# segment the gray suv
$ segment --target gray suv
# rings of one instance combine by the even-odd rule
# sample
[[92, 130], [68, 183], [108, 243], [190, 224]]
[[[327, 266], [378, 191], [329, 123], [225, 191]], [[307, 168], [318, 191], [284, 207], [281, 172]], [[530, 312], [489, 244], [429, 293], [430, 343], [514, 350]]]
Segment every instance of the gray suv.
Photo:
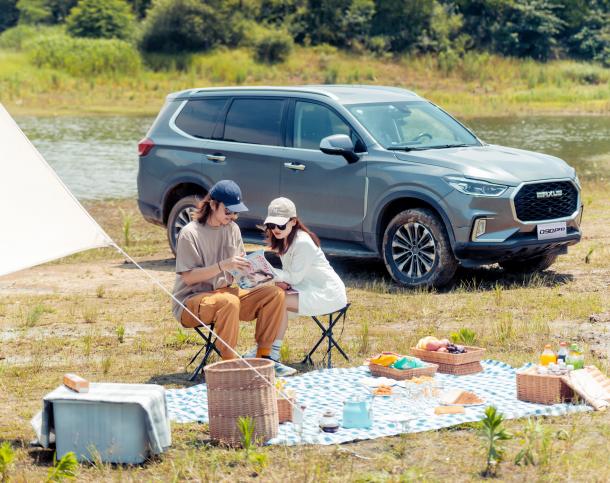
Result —
[[459, 265], [472, 266], [497, 263], [509, 271], [533, 271], [547, 269], [568, 246], [579, 242], [582, 210], [579, 182], [574, 169], [555, 156], [483, 143], [470, 130], [434, 104], [409, 91], [390, 87], [325, 85], [297, 87], [245, 87], [192, 89], [170, 94], [146, 137], [139, 144], [138, 205], [147, 221], [166, 226], [171, 248], [198, 201], [218, 179], [234, 179], [241, 187], [250, 211], [240, 215], [239, 222], [245, 241], [260, 242], [263, 234], [257, 227], [265, 217], [268, 202], [277, 196], [287, 196], [295, 202], [301, 218], [321, 239], [323, 249], [329, 254], [382, 258], [394, 281], [406, 286], [442, 286], [450, 281]]

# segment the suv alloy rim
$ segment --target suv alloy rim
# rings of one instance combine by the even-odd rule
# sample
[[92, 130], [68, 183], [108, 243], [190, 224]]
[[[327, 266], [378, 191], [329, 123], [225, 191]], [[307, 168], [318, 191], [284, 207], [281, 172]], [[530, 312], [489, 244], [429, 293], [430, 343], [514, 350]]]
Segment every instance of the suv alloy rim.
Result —
[[416, 222], [410, 222], [397, 229], [392, 238], [392, 257], [396, 267], [408, 277], [414, 279], [422, 278], [430, 272], [436, 259], [436, 250], [434, 238], [426, 226]]
[[181, 230], [185, 226], [192, 220], [191, 216], [195, 211], [195, 206], [189, 206], [181, 210], [175, 220], [174, 225], [174, 243], [177, 243], [178, 237]]

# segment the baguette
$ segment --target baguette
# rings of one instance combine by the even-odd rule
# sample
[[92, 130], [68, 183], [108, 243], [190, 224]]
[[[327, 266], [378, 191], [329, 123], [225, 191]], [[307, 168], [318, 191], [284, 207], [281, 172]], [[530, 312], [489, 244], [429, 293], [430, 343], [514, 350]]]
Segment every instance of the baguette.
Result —
[[437, 406], [434, 411], [436, 415], [453, 414], [461, 414], [465, 413], [465, 410], [463, 406]]

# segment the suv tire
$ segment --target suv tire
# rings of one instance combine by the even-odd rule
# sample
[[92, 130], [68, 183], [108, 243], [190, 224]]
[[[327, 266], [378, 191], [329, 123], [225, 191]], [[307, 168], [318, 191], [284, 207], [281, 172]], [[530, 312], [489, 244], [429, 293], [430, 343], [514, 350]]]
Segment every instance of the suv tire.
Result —
[[457, 269], [458, 263], [453, 255], [447, 233], [444, 225], [437, 215], [431, 210], [423, 208], [407, 209], [393, 218], [385, 229], [382, 248], [384, 262], [389, 273], [396, 282], [407, 287], [439, 287], [445, 285], [451, 280]]
[[552, 253], [550, 254], [544, 254], [533, 258], [525, 259], [513, 259], [500, 262], [499, 265], [506, 271], [512, 273], [532, 273], [546, 270], [555, 262], [558, 256], [557, 254]]
[[175, 256], [176, 252], [176, 244], [179, 232], [183, 227], [191, 221], [190, 215], [195, 209], [200, 200], [200, 198], [194, 195], [189, 195], [179, 200], [172, 208], [169, 214], [167, 224], [167, 236], [170, 247]]

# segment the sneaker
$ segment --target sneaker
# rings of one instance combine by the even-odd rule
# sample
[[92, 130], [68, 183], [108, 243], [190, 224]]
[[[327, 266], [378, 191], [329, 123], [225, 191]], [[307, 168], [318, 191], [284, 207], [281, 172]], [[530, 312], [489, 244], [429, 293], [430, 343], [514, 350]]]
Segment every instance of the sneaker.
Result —
[[275, 371], [275, 375], [278, 377], [288, 377], [293, 375], [297, 373], [297, 370], [293, 368], [283, 364], [277, 361], [275, 361], [275, 365], [274, 367]]
[[257, 353], [257, 346], [253, 346], [255, 347], [250, 348], [247, 352], [242, 355], [243, 358], [255, 358]]

